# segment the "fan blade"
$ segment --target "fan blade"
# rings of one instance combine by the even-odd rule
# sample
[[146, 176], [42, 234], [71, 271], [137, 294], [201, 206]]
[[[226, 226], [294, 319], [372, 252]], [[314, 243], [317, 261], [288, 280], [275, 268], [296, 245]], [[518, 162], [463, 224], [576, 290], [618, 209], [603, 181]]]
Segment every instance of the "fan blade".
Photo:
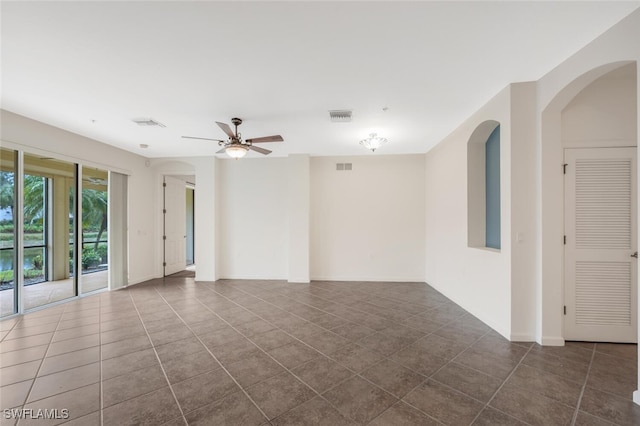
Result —
[[278, 135], [274, 135], [272, 136], [261, 137], [257, 138], [247, 139], [246, 142], [253, 143], [275, 142], [277, 142], [283, 141], [283, 140], [282, 136]]
[[216, 152], [216, 154], [218, 154], [225, 153], [226, 149], [226, 147], [223, 148]]
[[249, 146], [249, 149], [260, 153], [266, 155], [270, 154], [272, 151], [262, 148], [254, 146]]
[[182, 138], [192, 139], [205, 140], [211, 141], [224, 142], [224, 141], [218, 139], [204, 138], [198, 137], [182, 136]]
[[236, 136], [235, 135], [230, 127], [226, 123], [216, 122], [216, 123], [231, 139], [235, 139]]

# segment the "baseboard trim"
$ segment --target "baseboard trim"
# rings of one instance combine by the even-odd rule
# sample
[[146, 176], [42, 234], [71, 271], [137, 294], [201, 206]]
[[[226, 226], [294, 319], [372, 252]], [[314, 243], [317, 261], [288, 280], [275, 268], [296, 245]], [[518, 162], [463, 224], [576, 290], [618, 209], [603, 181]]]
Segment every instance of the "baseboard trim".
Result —
[[527, 333], [511, 333], [510, 338], [511, 341], [518, 342], [531, 342], [535, 341], [535, 336], [531, 334]]
[[633, 392], [633, 402], [636, 404], [640, 405], [640, 390], [637, 390]]
[[[254, 276], [248, 275], [242, 275], [234, 276], [222, 275], [215, 280], [248, 280], [281, 281], [287, 281], [288, 279], [287, 277], [279, 276], [268, 276], [264, 275], [260, 276], [258, 275]], [[197, 275], [197, 269], [196, 272]]]
[[565, 342], [564, 338], [560, 337], [553, 337], [543, 336], [540, 341], [539, 343], [543, 346], [564, 346]]
[[288, 283], [294, 283], [307, 284], [311, 282], [308, 278], [304, 278], [294, 279], [292, 278], [287, 280]]
[[161, 277], [157, 277], [154, 275], [148, 275], [148, 276], [132, 279], [131, 278], [127, 284], [127, 285], [118, 288], [122, 288], [137, 284], [148, 281], [154, 279], [159, 278]]
[[196, 273], [194, 279], [195, 282], [214, 282], [218, 280], [220, 278], [210, 279], [206, 279], [209, 277], [203, 277], [202, 273], [199, 277], [197, 270], [196, 269]]
[[309, 279], [312, 281], [325, 281], [332, 282], [330, 281], [347, 282], [384, 282], [411, 283], [418, 283], [425, 284], [424, 278], [420, 277], [413, 278], [409, 277], [343, 277], [337, 276], [326, 277], [318, 276], [314, 276]]

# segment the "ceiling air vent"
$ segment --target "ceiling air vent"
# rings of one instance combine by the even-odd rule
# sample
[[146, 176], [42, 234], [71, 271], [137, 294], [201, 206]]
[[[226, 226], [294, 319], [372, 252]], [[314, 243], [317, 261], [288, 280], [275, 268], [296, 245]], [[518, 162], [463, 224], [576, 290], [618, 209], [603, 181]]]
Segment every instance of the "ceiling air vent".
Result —
[[140, 126], [155, 126], [162, 127], [162, 128], [166, 127], [165, 125], [153, 119], [149, 118], [137, 118], [132, 120], [132, 121]]
[[352, 116], [352, 111], [350, 110], [330, 110], [329, 113], [331, 122], [351, 122]]

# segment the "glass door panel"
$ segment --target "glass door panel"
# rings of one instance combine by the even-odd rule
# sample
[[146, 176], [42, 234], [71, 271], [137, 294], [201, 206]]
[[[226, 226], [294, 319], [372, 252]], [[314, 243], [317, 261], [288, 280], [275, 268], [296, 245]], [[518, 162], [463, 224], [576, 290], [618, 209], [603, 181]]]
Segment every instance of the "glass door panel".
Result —
[[15, 211], [16, 207], [16, 200], [15, 196], [16, 190], [16, 151], [3, 148], [0, 151], [0, 318], [17, 313], [17, 297], [15, 273], [16, 255]]
[[74, 277], [75, 254], [74, 249], [74, 233], [76, 164], [29, 154], [24, 154], [23, 228], [24, 258], [23, 265], [24, 287], [23, 292], [24, 308], [27, 310], [72, 297], [77, 296], [77, 286]]
[[47, 248], [47, 234], [49, 222], [48, 217], [48, 196], [49, 180], [47, 177], [34, 174], [29, 174], [25, 173], [24, 180], [23, 241], [24, 243], [24, 284], [27, 285], [35, 284], [47, 281], [47, 272], [46, 268], [48, 251]]
[[109, 265], [108, 252], [108, 198], [109, 180], [107, 171], [84, 166], [82, 170], [82, 275], [81, 288], [84, 294], [95, 290], [108, 288], [108, 269]]

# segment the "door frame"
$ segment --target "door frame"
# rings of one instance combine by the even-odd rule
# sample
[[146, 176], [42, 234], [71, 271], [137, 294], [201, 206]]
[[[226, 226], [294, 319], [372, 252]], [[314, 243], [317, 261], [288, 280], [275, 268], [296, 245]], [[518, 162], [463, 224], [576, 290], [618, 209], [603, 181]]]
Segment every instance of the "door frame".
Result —
[[[640, 193], [640, 187], [639, 182], [637, 146], [604, 146], [585, 146], [563, 147], [562, 151], [563, 157], [563, 187], [562, 185], [563, 197], [562, 211], [563, 219], [563, 232], [565, 241], [563, 244], [561, 261], [562, 267], [562, 275], [561, 283], [563, 312], [562, 319], [562, 335], [564, 340], [567, 341], [567, 289], [568, 285], [567, 280], [568, 269], [567, 260], [567, 247], [566, 242], [568, 225], [567, 222], [567, 207], [568, 195], [566, 192], [566, 155], [568, 150], [582, 150], [627, 149], [636, 149], [636, 166], [632, 173], [632, 179], [635, 185], [634, 204], [634, 217], [632, 217], [632, 230], [635, 226], [635, 235], [632, 235], [632, 240], [635, 239], [635, 247], [629, 250], [638, 250], [638, 245], [640, 242], [638, 235], [640, 228], [638, 220], [640, 217], [640, 213], [638, 207], [638, 196]], [[635, 310], [633, 310], [633, 299], [632, 302], [632, 325], [635, 329], [635, 339], [633, 342], [621, 341], [618, 343], [638, 343], [637, 335], [640, 328], [638, 310], [640, 299], [638, 280], [640, 276], [640, 268], [636, 259], [635, 263], [636, 275], [631, 283], [632, 289], [632, 298], [635, 298]]]
[[[155, 233], [157, 244], [153, 244], [155, 261], [154, 272], [148, 279], [164, 277], [164, 242], [163, 238], [164, 232], [164, 217], [163, 213], [164, 205], [164, 189], [163, 185], [165, 176], [175, 177], [180, 176], [193, 176], [195, 180], [195, 169], [191, 164], [180, 161], [171, 161], [168, 165], [161, 162], [155, 164], [151, 161], [148, 167], [156, 168], [155, 175], [156, 188], [154, 205], [157, 206], [155, 216]], [[194, 227], [196, 226], [194, 217]]]
[[[186, 256], [187, 266], [191, 266], [195, 264], [195, 224], [195, 215], [196, 191], [195, 184], [187, 183], [186, 187], [187, 191], [192, 191], [191, 206], [191, 229], [187, 226], [186, 233], [187, 231], [187, 242], [186, 240], [187, 250], [188, 250], [190, 246], [192, 257], [192, 263], [189, 263], [190, 257]], [[189, 218], [189, 209], [187, 209], [187, 218]], [[187, 202], [189, 200], [187, 197]]]

